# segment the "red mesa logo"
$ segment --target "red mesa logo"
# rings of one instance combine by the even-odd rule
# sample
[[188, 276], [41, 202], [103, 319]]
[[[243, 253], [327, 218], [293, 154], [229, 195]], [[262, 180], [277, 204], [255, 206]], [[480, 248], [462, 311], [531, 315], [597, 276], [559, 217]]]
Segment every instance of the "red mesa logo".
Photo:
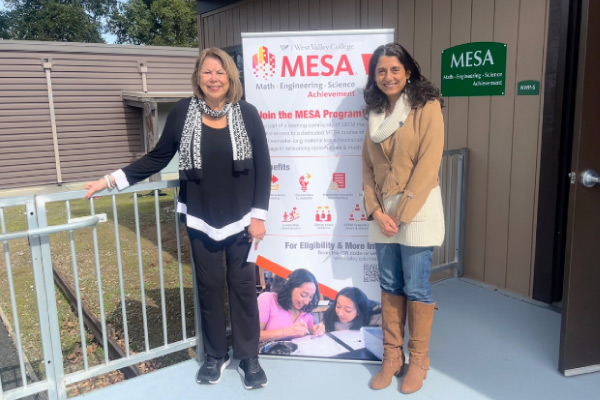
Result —
[[258, 78], [262, 78], [266, 80], [270, 77], [274, 76], [275, 72], [275, 57], [265, 46], [261, 46], [256, 54], [253, 55], [252, 60], [254, 75]]

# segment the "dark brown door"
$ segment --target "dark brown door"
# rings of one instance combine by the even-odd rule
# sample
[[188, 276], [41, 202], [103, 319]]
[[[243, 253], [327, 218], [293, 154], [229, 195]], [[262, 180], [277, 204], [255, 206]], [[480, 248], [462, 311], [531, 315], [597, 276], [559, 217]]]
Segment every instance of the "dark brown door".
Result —
[[[600, 0], [582, 0], [581, 25], [577, 87], [577, 100], [575, 109], [572, 162], [572, 171], [576, 173], [576, 181], [571, 185], [568, 217], [560, 351], [559, 362], [559, 370], [567, 376], [596, 371], [600, 371], [600, 182], [594, 184], [595, 179], [591, 170], [600, 174], [600, 104], [598, 100], [600, 92]], [[588, 178], [587, 186], [581, 181], [586, 170]]]

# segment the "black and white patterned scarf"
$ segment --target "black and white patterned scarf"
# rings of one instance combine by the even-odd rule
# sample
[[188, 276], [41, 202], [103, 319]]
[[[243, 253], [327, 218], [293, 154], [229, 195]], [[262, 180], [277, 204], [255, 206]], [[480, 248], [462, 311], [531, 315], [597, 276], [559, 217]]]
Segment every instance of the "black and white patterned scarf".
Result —
[[227, 115], [227, 119], [231, 140], [233, 154], [234, 170], [239, 171], [252, 168], [252, 147], [244, 123], [239, 103], [232, 104], [228, 102], [223, 109], [219, 111], [215, 111], [210, 108], [203, 99], [193, 97], [190, 102], [181, 138], [179, 149], [179, 171], [180, 179], [187, 180], [201, 179], [202, 173], [201, 141], [202, 133], [202, 113], [217, 118]]

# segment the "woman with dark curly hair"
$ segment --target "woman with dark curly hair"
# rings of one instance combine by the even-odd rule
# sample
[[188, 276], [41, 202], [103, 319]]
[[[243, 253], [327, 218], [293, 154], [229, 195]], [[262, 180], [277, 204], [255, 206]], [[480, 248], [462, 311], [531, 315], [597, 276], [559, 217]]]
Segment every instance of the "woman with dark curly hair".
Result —
[[366, 295], [360, 289], [352, 287], [346, 287], [339, 291], [337, 295], [333, 306], [326, 310], [323, 317], [326, 332], [341, 330], [358, 330], [364, 326], [368, 326], [370, 321], [371, 315], [369, 307], [369, 301]]
[[258, 302], [260, 325], [260, 341], [278, 340], [304, 336], [308, 334], [321, 335], [325, 332], [323, 324], [314, 324], [312, 311], [317, 305], [320, 297], [317, 280], [311, 272], [305, 269], [297, 269], [291, 273], [285, 282], [274, 292], [265, 292], [258, 296]]
[[408, 316], [410, 339], [408, 343], [409, 367], [401, 387], [402, 393], [413, 393], [421, 388], [429, 366], [428, 348], [435, 305], [432, 297], [429, 280], [434, 246], [440, 246], [444, 238], [444, 221], [441, 194], [438, 177], [444, 145], [444, 129], [439, 90], [421, 74], [418, 64], [402, 46], [396, 43], [390, 43], [376, 48], [370, 61], [368, 79], [364, 94], [367, 105], [368, 127], [363, 146], [363, 173], [365, 206], [368, 219], [372, 221], [369, 227], [369, 241], [376, 244], [382, 299], [382, 326], [384, 334], [384, 354], [382, 368], [371, 381], [371, 388], [381, 389], [390, 385], [393, 376], [401, 376], [404, 371], [403, 337], [405, 321]]

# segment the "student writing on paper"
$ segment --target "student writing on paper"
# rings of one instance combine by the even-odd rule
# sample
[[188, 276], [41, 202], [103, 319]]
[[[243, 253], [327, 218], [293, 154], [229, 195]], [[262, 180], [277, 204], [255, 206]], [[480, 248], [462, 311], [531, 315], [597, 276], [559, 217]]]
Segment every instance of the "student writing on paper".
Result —
[[291, 273], [286, 281], [274, 292], [265, 292], [258, 296], [258, 302], [260, 325], [260, 341], [268, 341], [294, 338], [308, 335], [322, 335], [325, 331], [323, 323], [315, 324], [312, 311], [317, 306], [320, 295], [316, 278], [311, 272], [305, 269], [297, 269]]

